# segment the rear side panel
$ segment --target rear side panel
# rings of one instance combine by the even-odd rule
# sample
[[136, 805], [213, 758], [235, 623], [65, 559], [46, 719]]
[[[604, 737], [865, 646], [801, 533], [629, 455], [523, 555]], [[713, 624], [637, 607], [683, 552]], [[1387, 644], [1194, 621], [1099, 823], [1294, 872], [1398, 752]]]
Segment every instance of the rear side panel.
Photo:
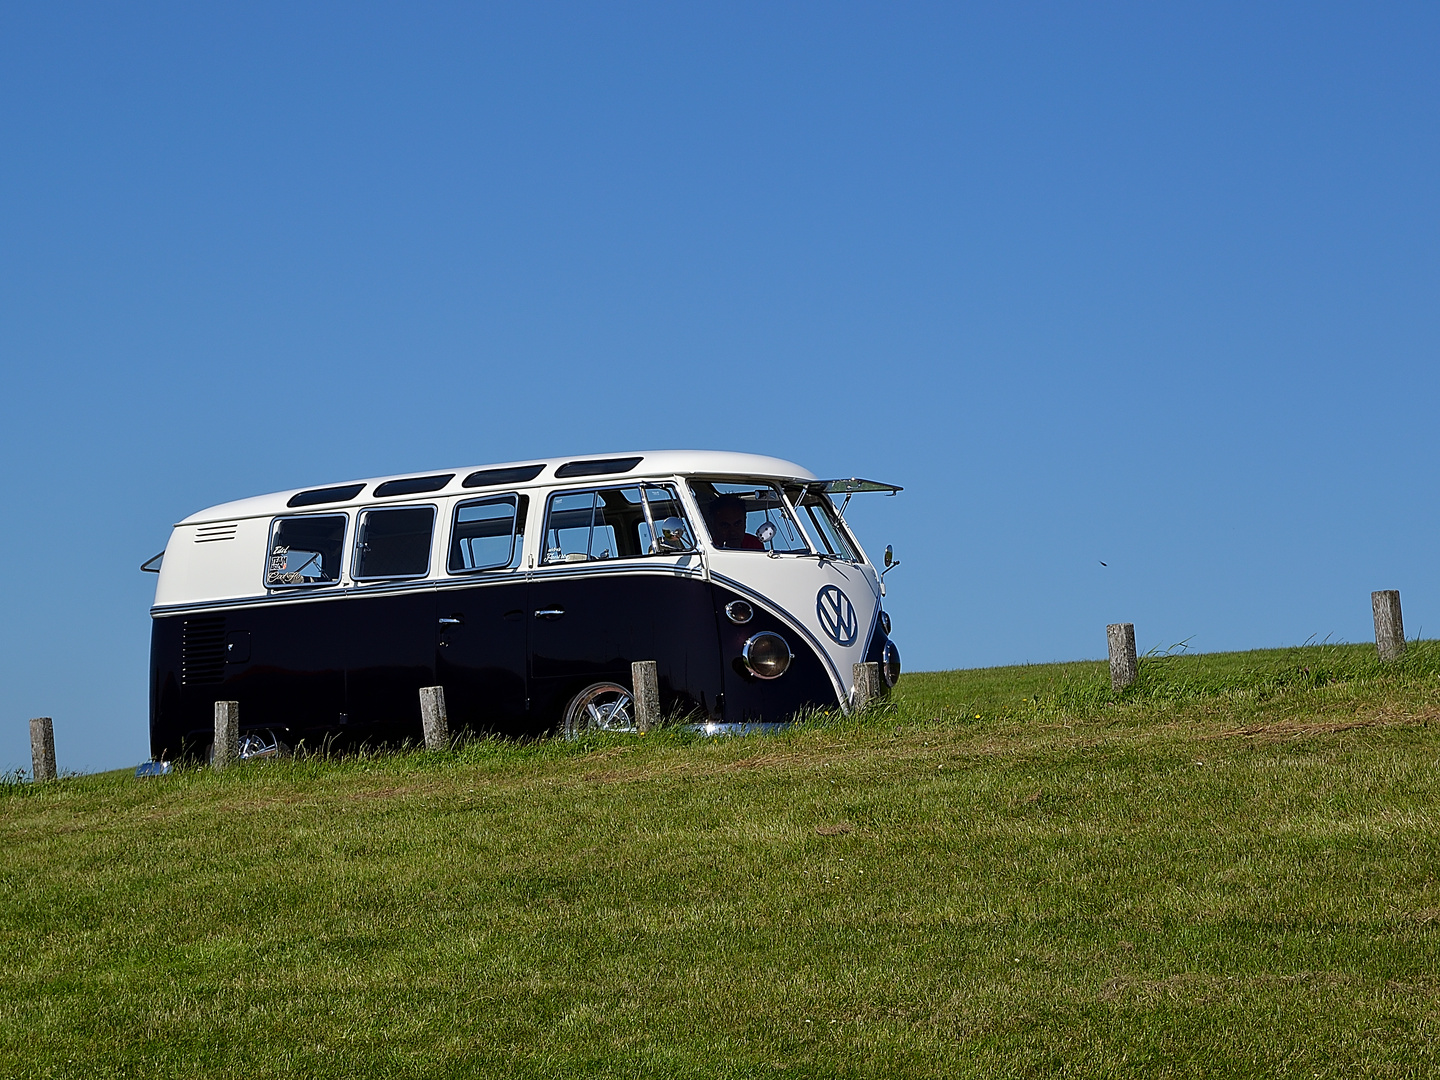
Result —
[[303, 739], [313, 743], [341, 730], [346, 710], [346, 643], [352, 632], [351, 606], [343, 595], [321, 601], [280, 604], [156, 617], [152, 629], [151, 752], [157, 758], [203, 754], [213, 734], [213, 703], [218, 700], [239, 701], [241, 729], [262, 726], [279, 732], [293, 744]]

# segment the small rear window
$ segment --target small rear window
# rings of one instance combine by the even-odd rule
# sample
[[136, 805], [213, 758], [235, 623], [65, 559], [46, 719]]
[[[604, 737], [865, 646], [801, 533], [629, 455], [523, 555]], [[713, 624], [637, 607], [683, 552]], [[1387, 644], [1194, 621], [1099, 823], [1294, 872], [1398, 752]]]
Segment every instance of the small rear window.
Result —
[[426, 493], [442, 489], [453, 479], [454, 473], [421, 477], [415, 477], [393, 480], [382, 483], [374, 491], [375, 497], [388, 497]]
[[265, 582], [268, 588], [332, 584], [339, 579], [342, 548], [347, 521], [346, 514], [312, 515], [277, 518], [272, 527]]
[[534, 479], [544, 470], [545, 464], [478, 470], [466, 476], [462, 483], [462, 487], [469, 488], [491, 486], [507, 486], [524, 483]]
[[559, 478], [566, 478], [624, 473], [634, 469], [644, 458], [636, 457], [585, 460], [568, 462], [556, 469], [555, 476]]
[[344, 502], [355, 498], [364, 489], [364, 483], [306, 490], [293, 495], [287, 502], [288, 507], [293, 508], [330, 503]]

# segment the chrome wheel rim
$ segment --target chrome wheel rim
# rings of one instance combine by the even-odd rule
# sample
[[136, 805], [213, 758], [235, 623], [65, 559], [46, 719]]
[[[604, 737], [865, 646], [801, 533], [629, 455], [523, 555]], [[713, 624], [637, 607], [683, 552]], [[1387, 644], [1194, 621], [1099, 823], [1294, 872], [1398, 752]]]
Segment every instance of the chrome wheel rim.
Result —
[[265, 730], [242, 733], [238, 747], [238, 758], [243, 761], [255, 760], [280, 756], [284, 753], [284, 747], [274, 732]]
[[565, 732], [572, 738], [585, 731], [595, 731], [621, 733], [636, 733], [638, 729], [634, 717], [633, 697], [628, 690], [614, 683], [595, 685], [581, 692], [570, 704], [565, 721]]

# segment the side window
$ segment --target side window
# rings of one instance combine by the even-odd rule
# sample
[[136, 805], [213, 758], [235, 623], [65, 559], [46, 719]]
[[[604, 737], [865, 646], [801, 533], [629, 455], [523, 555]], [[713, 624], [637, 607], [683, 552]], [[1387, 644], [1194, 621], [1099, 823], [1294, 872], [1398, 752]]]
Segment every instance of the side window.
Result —
[[268, 588], [330, 584], [339, 580], [341, 556], [347, 520], [346, 514], [335, 515], [311, 515], [277, 518], [272, 525], [265, 579]]
[[448, 569], [452, 574], [513, 566], [521, 548], [518, 539], [523, 536], [528, 498], [511, 494], [475, 500], [459, 504], [456, 509], [448, 557]]
[[363, 511], [359, 519], [353, 575], [357, 580], [424, 576], [428, 570], [435, 508], [417, 507], [375, 509]]
[[617, 532], [615, 520], [621, 516], [612, 491], [589, 490], [555, 495], [551, 497], [545, 536], [544, 563], [581, 562], [617, 557], [623, 530]]
[[[557, 494], [551, 497], [544, 536], [544, 563], [580, 562], [694, 550], [694, 536], [673, 486], [648, 484], [641, 486], [615, 487]], [[651, 528], [652, 521], [661, 543], [655, 543]]]

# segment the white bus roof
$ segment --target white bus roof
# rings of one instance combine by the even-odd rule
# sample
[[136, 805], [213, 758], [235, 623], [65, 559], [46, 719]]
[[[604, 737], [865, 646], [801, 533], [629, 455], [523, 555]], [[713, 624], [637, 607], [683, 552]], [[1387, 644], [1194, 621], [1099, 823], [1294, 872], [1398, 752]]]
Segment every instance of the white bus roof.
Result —
[[[373, 500], [376, 489], [387, 482], [451, 475], [447, 482], [413, 498], [483, 493], [487, 490], [563, 484], [611, 483], [633, 479], [682, 475], [706, 475], [807, 480], [816, 480], [812, 472], [792, 462], [767, 456], [721, 451], [666, 450], [580, 455], [458, 467], [332, 483], [272, 493], [215, 505], [188, 516], [178, 524], [184, 525], [307, 512]], [[465, 480], [474, 473], [520, 469], [539, 469], [531, 479], [465, 486]], [[344, 497], [295, 505], [291, 501], [308, 492], [347, 487], [360, 488]], [[627, 458], [639, 460], [628, 468], [596, 473], [583, 470], [585, 463], [619, 461], [623, 464]], [[567, 473], [566, 466], [581, 466], [577, 471]]]

